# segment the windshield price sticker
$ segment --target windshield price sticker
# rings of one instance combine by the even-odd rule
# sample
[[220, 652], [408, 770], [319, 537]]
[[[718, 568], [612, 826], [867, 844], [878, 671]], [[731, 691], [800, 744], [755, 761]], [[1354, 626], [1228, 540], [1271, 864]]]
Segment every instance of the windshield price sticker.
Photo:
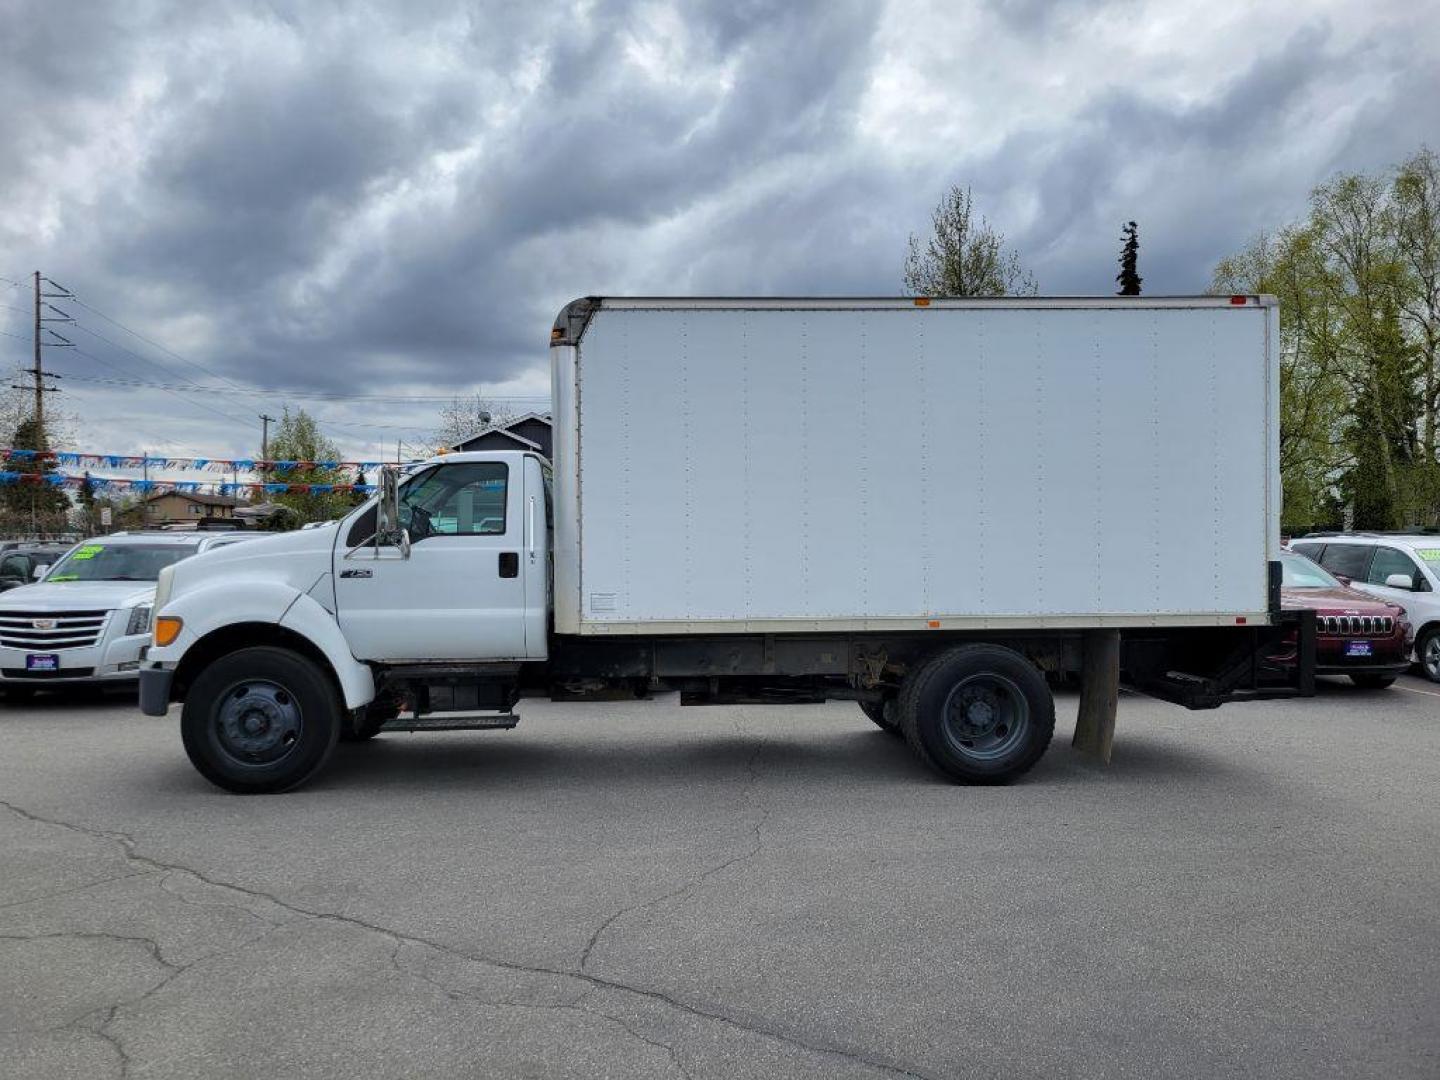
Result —
[[1440, 548], [1428, 548], [1426, 549], [1417, 549], [1416, 554], [1423, 560], [1427, 562], [1440, 562]]
[[79, 561], [88, 560], [93, 558], [104, 549], [103, 545], [94, 544], [90, 545], [85, 545], [77, 549], [70, 558], [75, 561]]

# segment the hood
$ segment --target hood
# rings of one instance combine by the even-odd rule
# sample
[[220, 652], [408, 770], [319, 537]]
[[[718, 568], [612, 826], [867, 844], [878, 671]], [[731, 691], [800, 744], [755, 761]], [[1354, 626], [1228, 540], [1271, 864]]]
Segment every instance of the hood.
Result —
[[44, 582], [18, 587], [0, 594], [0, 611], [33, 610], [49, 611], [123, 608], [150, 603], [154, 595], [156, 583], [129, 581], [77, 581], [52, 583]]
[[1312, 609], [1325, 614], [1346, 615], [1392, 615], [1404, 609], [1400, 605], [1387, 602], [1354, 589], [1343, 587], [1328, 588], [1282, 588], [1282, 609]]
[[324, 575], [329, 573], [337, 529], [335, 523], [320, 527], [273, 534], [220, 547], [177, 563], [173, 567], [172, 596], [224, 577], [245, 576], [283, 581], [303, 592], [307, 591]]

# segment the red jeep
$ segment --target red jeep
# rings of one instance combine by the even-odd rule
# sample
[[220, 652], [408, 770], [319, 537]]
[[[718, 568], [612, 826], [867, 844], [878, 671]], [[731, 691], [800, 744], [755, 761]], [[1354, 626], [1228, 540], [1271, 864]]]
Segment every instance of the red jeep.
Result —
[[[1282, 567], [1282, 607], [1286, 609], [1313, 609], [1316, 613], [1316, 674], [1345, 674], [1358, 686], [1375, 689], [1387, 687], [1410, 666], [1409, 656], [1414, 633], [1404, 608], [1350, 588], [1306, 556], [1286, 551], [1279, 556]], [[1266, 659], [1283, 667], [1295, 663], [1295, 654], [1292, 641], [1288, 652], [1282, 647]]]

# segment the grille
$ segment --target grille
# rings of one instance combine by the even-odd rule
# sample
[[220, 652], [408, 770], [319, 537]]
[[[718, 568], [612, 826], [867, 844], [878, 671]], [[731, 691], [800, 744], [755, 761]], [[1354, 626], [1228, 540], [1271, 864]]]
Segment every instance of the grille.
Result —
[[1384, 636], [1393, 632], [1394, 620], [1389, 616], [1345, 616], [1325, 615], [1318, 618], [1320, 631], [1328, 635], [1343, 636]]
[[[0, 646], [36, 652], [50, 652], [93, 646], [101, 637], [109, 613], [106, 609], [85, 611], [0, 611]], [[36, 621], [46, 625], [37, 628]]]

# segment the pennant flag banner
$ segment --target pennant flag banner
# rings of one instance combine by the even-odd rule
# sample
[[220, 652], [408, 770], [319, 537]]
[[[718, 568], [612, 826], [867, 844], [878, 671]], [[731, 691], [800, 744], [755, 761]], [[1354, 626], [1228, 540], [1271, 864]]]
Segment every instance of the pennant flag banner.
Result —
[[[175, 481], [96, 477], [91, 476], [89, 480], [91, 488], [96, 494], [117, 491], [147, 494], [173, 492], [203, 494], [237, 495], [261, 492], [268, 494], [310, 494], [355, 493], [367, 495], [378, 490], [374, 484], [321, 483], [245, 482], [240, 483]], [[0, 470], [0, 486], [26, 485], [79, 489], [85, 485], [85, 477], [60, 474], [26, 473]]]
[[18, 462], [51, 461], [60, 466], [74, 468], [149, 468], [175, 470], [234, 472], [272, 471], [282, 473], [294, 471], [353, 469], [367, 472], [379, 469], [383, 463], [376, 461], [315, 461], [236, 459], [108, 454], [4, 448], [0, 452], [0, 460]]

